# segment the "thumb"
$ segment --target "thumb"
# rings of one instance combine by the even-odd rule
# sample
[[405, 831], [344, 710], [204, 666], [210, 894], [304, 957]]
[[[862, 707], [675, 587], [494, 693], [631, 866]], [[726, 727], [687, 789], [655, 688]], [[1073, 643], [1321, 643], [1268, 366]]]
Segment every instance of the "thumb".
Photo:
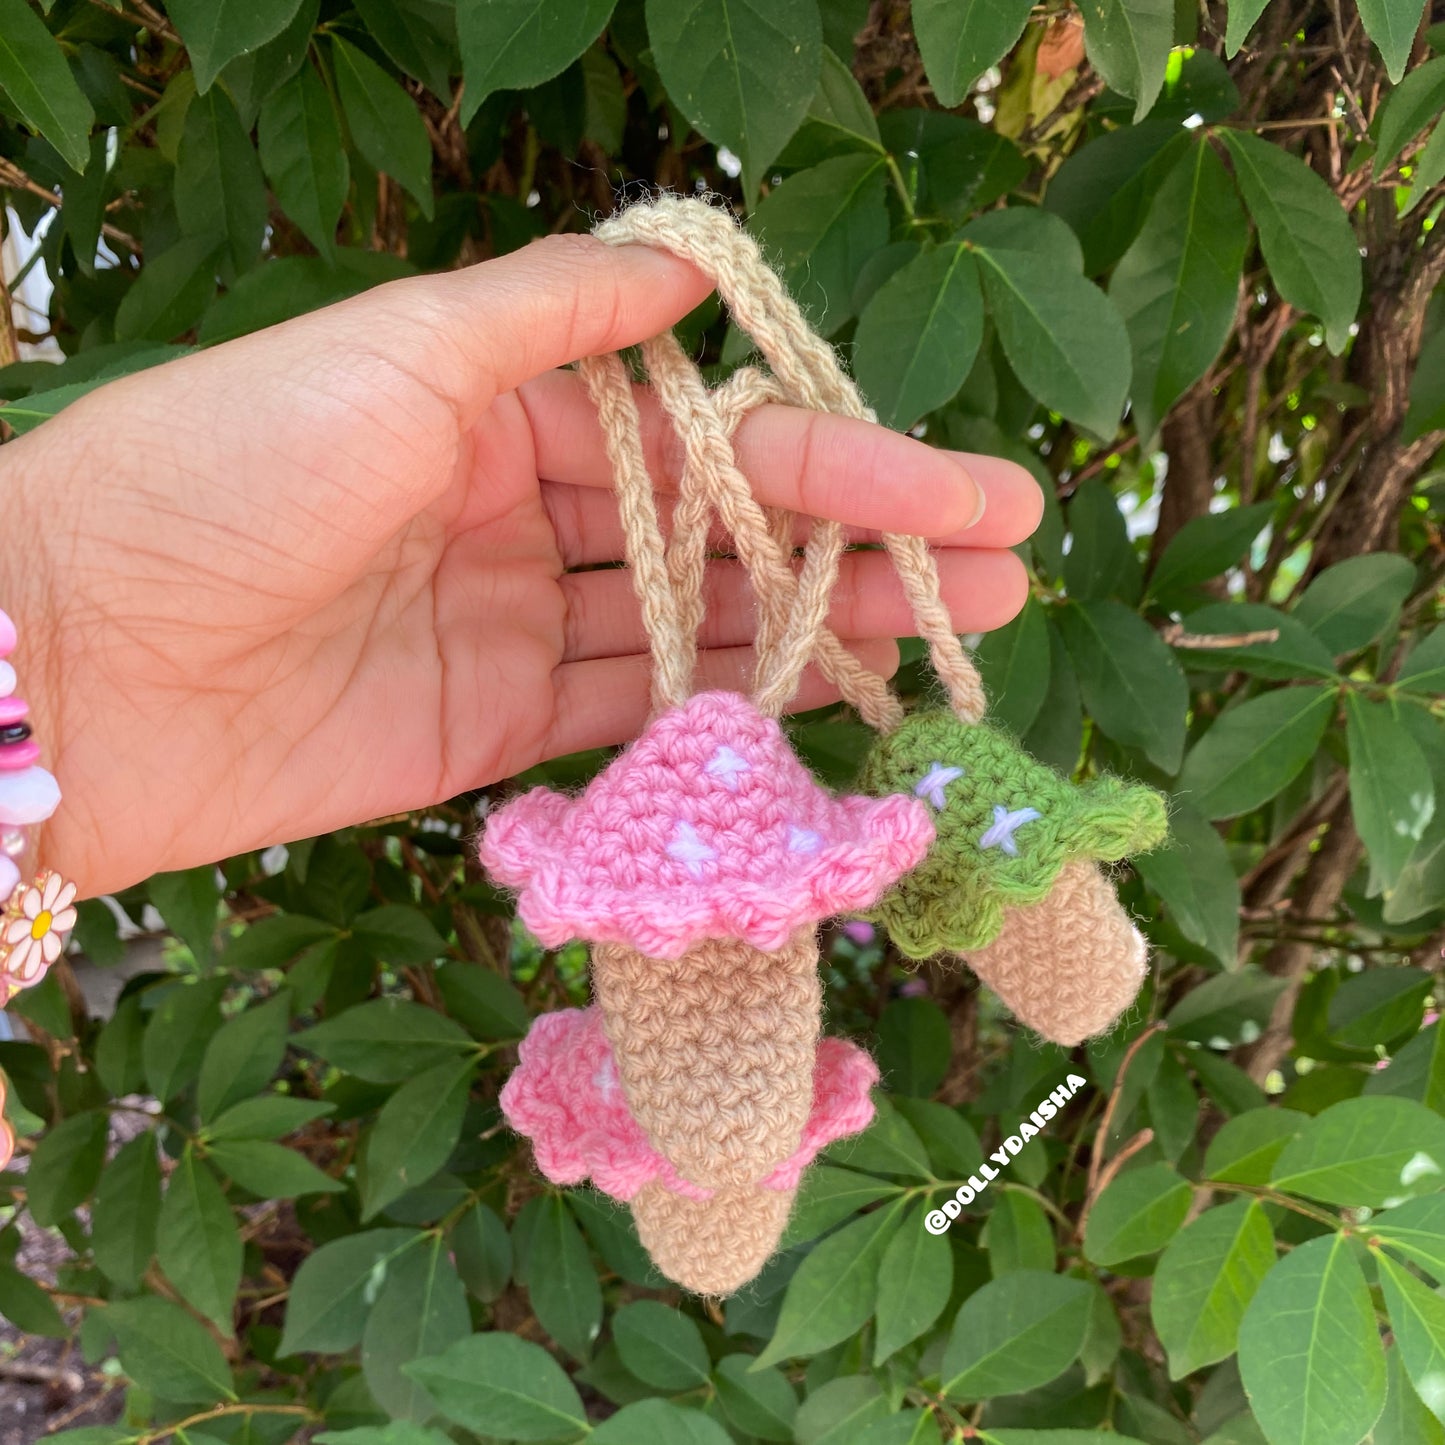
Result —
[[420, 312], [421, 324], [389, 329], [396, 348], [406, 351], [425, 344], [428, 356], [397, 358], [451, 401], [464, 421], [479, 415], [494, 398], [539, 374], [578, 359], [636, 344], [674, 325], [710, 293], [712, 284], [688, 262], [644, 245], [612, 246], [587, 235], [549, 236], [509, 255], [459, 271], [401, 281], [371, 294], [379, 301], [389, 291]]

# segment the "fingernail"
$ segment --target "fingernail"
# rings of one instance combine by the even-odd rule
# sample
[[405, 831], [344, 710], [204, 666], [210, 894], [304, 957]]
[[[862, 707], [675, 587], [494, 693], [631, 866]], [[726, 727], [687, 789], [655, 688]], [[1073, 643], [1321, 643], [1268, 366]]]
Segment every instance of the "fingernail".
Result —
[[969, 478], [976, 495], [976, 502], [973, 514], [970, 520], [966, 525], [965, 530], [975, 527], [982, 519], [986, 509], [987, 495], [984, 489], [970, 473]]

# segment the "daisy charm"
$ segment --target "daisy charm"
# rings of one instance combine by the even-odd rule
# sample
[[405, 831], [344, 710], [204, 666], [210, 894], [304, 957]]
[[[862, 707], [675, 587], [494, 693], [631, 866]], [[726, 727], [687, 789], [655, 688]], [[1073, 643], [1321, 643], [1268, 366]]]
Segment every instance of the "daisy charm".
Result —
[[4, 985], [6, 996], [37, 983], [62, 952], [66, 938], [77, 922], [77, 911], [74, 905], [76, 886], [46, 869], [29, 885], [16, 888], [0, 916], [0, 985]]

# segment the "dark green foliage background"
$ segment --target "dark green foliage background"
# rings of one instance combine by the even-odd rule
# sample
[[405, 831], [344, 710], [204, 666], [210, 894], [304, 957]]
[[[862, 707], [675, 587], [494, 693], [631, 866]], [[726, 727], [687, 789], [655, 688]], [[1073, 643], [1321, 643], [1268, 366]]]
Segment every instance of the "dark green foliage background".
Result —
[[[1023, 616], [979, 648], [997, 716], [1059, 768], [1126, 772], [1174, 795], [1174, 841], [1120, 878], [1155, 951], [1150, 985], [1119, 1031], [1072, 1056], [1026, 1039], [960, 971], [930, 964], [914, 983], [881, 946], [827, 939], [829, 1027], [868, 1040], [886, 1073], [878, 1124], [809, 1174], [783, 1252], [755, 1285], [722, 1306], [682, 1298], [651, 1273], [625, 1213], [591, 1192], [550, 1190], [501, 1121], [495, 1098], [532, 1014], [586, 1000], [582, 951], [539, 953], [471, 861], [475, 798], [182, 875], [159, 877], [118, 900], [132, 921], [165, 925], [167, 970], [130, 979], [111, 1019], [88, 1018], [64, 966], [15, 1004], [35, 1042], [0, 1044], [23, 1154], [1, 1182], [0, 1312], [26, 1331], [67, 1337], [125, 1393], [119, 1424], [68, 1432], [72, 1445], [151, 1441], [429, 1445], [473, 1439], [908, 1445], [977, 1438], [1003, 1445], [1352, 1445], [1444, 1442], [1445, 1053], [1434, 1017], [1445, 936], [1445, 631], [1439, 627], [1445, 382], [1445, 27], [1420, 2], [1093, 0], [645, 0], [170, 0], [0, 0], [0, 190], [29, 230], [39, 224], [62, 363], [14, 362], [14, 335], [0, 334], [0, 422], [20, 434], [89, 388], [418, 269], [458, 266], [588, 222], [645, 184], [718, 192], [741, 211], [890, 424], [1027, 463], [1049, 497]], [[920, 1222], [1071, 1069], [1090, 1083], [943, 1238]], [[857, 722], [836, 712], [798, 720], [797, 745], [830, 783], [847, 784], [869, 739]], [[56, 1285], [32, 1283], [11, 1265], [25, 1214], [70, 1247]], [[123, 954], [110, 911], [85, 906], [79, 943], [103, 967]], [[708, 306], [687, 327], [719, 369], [746, 350]], [[570, 786], [604, 761], [588, 756], [537, 773]], [[927, 689], [916, 649], [900, 683]], [[106, 1164], [110, 1122], [129, 1140]]]

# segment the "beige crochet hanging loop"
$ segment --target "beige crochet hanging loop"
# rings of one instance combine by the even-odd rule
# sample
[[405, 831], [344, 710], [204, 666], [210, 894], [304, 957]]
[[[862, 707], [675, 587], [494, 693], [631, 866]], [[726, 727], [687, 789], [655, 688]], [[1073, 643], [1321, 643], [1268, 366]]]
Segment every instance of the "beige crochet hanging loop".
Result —
[[[739, 327], [755, 340], [781, 388], [781, 399], [797, 406], [874, 421], [855, 384], [844, 373], [832, 348], [816, 334], [754, 242], [727, 213], [700, 200], [663, 196], [649, 204], [635, 206], [600, 224], [594, 233], [611, 244], [642, 243], [665, 249], [689, 261], [713, 281]], [[772, 560], [784, 561], [775, 534], [763, 529], [774, 541], [756, 554], [766, 585], [795, 586], [796, 603], [774, 641], [765, 603], [763, 635], [770, 643], [767, 667], [759, 666], [758, 701], [763, 710], [780, 711], [795, 689], [797, 676], [815, 652], [825, 672], [855, 704], [868, 685], [839, 661], [824, 621], [846, 539], [841, 524], [824, 520], [815, 524], [801, 572], [791, 584], [778, 577]], [[960, 642], [941, 598], [937, 569], [925, 539], [890, 532], [883, 535], [936, 672], [959, 719], [970, 723], [982, 717], [986, 699], [977, 673]], [[671, 335], [644, 348], [650, 370], [690, 461], [702, 471], [698, 486], [712, 485], [715, 497], [751, 495], [735, 484], [731, 448], [717, 445], [716, 407], [698, 405], [709, 394]], [[884, 710], [870, 703], [867, 721], [887, 732], [902, 718], [896, 704]], [[630, 442], [603, 420], [610, 447]], [[616, 407], [619, 367], [606, 383], [613, 391], [609, 411]], [[666, 632], [652, 635], [659, 646], [673, 645]], [[590, 386], [600, 369], [582, 364]], [[653, 537], [638, 539], [652, 547]]]

